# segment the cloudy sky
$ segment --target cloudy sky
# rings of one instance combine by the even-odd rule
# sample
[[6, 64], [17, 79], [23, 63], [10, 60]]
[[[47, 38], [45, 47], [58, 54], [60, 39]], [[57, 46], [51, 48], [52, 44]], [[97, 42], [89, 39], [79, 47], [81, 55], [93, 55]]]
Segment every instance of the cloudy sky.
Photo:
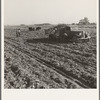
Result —
[[61, 23], [68, 23], [68, 24], [72, 23], [76, 23], [81, 19], [85, 17], [88, 17], [91, 23], [92, 22], [96, 22], [97, 18], [97, 0], [4, 0], [4, 24], [6, 25], [10, 25], [27, 24], [31, 24], [48, 23], [56, 24]]

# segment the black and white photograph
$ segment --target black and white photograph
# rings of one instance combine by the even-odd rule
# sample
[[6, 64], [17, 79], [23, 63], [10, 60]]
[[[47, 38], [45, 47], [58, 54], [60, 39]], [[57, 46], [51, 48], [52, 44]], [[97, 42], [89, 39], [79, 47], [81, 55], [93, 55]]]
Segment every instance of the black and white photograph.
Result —
[[4, 70], [4, 89], [67, 89], [97, 89], [97, 32], [97, 0], [4, 0]]

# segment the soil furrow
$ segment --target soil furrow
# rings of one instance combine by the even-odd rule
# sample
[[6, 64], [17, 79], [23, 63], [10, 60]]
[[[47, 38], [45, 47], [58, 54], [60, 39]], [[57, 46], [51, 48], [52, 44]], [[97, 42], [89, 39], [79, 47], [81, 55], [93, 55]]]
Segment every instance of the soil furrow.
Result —
[[[67, 81], [69, 81], [69, 83], [77, 85], [77, 88], [82, 88], [82, 87], [78, 86], [79, 85], [73, 82], [72, 80], [69, 79], [68, 78], [66, 79], [66, 77], [65, 76], [63, 76], [54, 70], [49, 68], [48, 66], [45, 66], [47, 68], [51, 71], [57, 74], [59, 74], [59, 76], [63, 77], [64, 80], [66, 79]], [[10, 51], [9, 52], [10, 54], [12, 54], [12, 55], [17, 55], [18, 57], [23, 58], [23, 54], [26, 55], [26, 56], [31, 57], [26, 54], [22, 52], [21, 54], [16, 53], [11, 50], [12, 48], [8, 47]], [[32, 64], [30, 64], [26, 59], [24, 59], [21, 62], [23, 62], [25, 64], [26, 67], [28, 64], [29, 68], [31, 68], [30, 70], [32, 69]], [[36, 64], [37, 68], [40, 68], [40, 66], [37, 65], [39, 63], [41, 65], [42, 68], [42, 65], [41, 65], [42, 63], [40, 61], [36, 60], [35, 63]], [[67, 88], [67, 86], [63, 84], [65, 88]], [[34, 59], [34, 58], [31, 58]], [[38, 61], [38, 62], [37, 62]], [[27, 62], [27, 63], [26, 62]], [[44, 66], [44, 65], [43, 66]], [[30, 66], [31, 66], [31, 67]], [[27, 69], [26, 69], [27, 70]]]
[[[46, 61], [42, 59], [41, 59], [36, 56], [32, 54], [29, 54], [31, 53], [24, 49], [26, 48], [23, 48], [23, 49], [19, 47], [12, 44], [6, 42], [6, 43], [11, 45], [16, 49], [28, 55], [33, 58], [34, 58], [38, 61], [47, 66], [51, 68], [53, 68], [53, 70], [55, 70], [59, 73], [68, 78], [77, 83], [81, 86], [85, 88], [89, 87], [85, 85], [82, 84], [84, 83], [82, 83], [76, 79], [71, 77], [72, 75], [69, 76], [67, 71], [66, 74], [61, 71], [59, 70], [61, 69], [56, 69], [58, 68], [53, 65], [54, 64], [49, 64], [51, 63]], [[70, 73], [69, 72], [69, 74], [70, 74]]]
[[[42, 56], [44, 56], [48, 57], [48, 51], [51, 55], [52, 54], [59, 57], [59, 59], [63, 58], [64, 56], [64, 61], [68, 62], [72, 63], [72, 60], [74, 64], [75, 63], [81, 67], [81, 68], [85, 68], [82, 70], [86, 70], [88, 72], [90, 69], [90, 67], [92, 72], [94, 72], [92, 70], [96, 70], [94, 66], [93, 68], [93, 64], [95, 67], [95, 63], [97, 63], [93, 61], [91, 65], [91, 63], [89, 63], [88, 59], [87, 61], [81, 58], [77, 58], [78, 56], [76, 56], [72, 54], [70, 53], [72, 52], [67, 51], [63, 51], [63, 54], [61, 50], [62, 49], [59, 49], [54, 50], [54, 48], [50, 48], [49, 45], [45, 47], [43, 43], [43, 46], [34, 45], [29, 43], [27, 43], [26, 46], [31, 49], [31, 50], [40, 54], [44, 53], [43, 54]], [[11, 40], [11, 41], [16, 43], [20, 45], [20, 43], [13, 41], [15, 39], [11, 39], [9, 37], [9, 40]], [[91, 59], [92, 60], [90, 56], [89, 61]], [[79, 55], [79, 57], [82, 56], [80, 55]], [[71, 59], [71, 62], [70, 61], [69, 59]], [[51, 44], [50, 46], [52, 46]], [[58, 48], [58, 46], [56, 47]]]

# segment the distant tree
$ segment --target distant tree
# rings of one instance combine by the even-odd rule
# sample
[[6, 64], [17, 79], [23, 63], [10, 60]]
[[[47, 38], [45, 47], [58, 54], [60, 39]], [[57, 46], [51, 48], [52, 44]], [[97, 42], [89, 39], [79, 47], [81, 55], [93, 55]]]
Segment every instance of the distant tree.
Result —
[[77, 25], [74, 23], [72, 23], [72, 25]]
[[20, 26], [25, 26], [25, 24], [20, 24]]
[[92, 22], [94, 23], [89, 23], [92, 25], [96, 25], [96, 23]]
[[84, 19], [85, 23], [89, 23], [89, 21], [87, 17], [84, 17]]
[[83, 20], [82, 18], [79, 22], [80, 25], [85, 25], [90, 24], [88, 18], [86, 17], [85, 16]]

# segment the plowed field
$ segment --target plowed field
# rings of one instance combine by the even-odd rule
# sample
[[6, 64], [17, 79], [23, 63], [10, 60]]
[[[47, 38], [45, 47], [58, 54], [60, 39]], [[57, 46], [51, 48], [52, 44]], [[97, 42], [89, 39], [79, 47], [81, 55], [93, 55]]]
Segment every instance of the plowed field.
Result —
[[21, 31], [21, 35], [20, 37], [16, 37], [14, 28], [10, 27], [11, 28], [5, 28], [4, 39], [4, 58], [5, 62], [4, 69], [4, 86], [5, 88], [24, 89], [28, 88], [37, 89], [44, 89], [42, 88], [48, 89], [55, 88], [53, 89], [66, 88], [73, 88], [96, 88], [96, 61], [96, 33], [94, 29], [88, 29], [91, 34], [91, 38], [89, 42], [65, 43], [67, 42], [55, 42], [48, 40], [47, 36], [45, 36], [43, 28], [42, 30], [30, 32], [26, 29], [22, 29]]

